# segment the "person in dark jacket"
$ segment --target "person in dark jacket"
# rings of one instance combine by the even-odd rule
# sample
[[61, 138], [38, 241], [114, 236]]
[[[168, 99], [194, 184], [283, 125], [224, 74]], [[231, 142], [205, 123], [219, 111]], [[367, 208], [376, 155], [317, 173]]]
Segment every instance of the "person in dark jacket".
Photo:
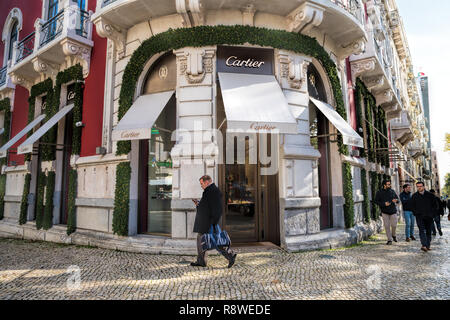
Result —
[[397, 210], [396, 204], [400, 201], [396, 193], [391, 188], [391, 181], [383, 181], [383, 189], [377, 192], [375, 199], [375, 203], [378, 204], [381, 210], [382, 214], [383, 221], [385, 228], [388, 240], [387, 245], [392, 245], [392, 241], [398, 242], [396, 235], [396, 229], [398, 221]]
[[[197, 208], [197, 212], [195, 218], [193, 232], [198, 233], [197, 238], [197, 250], [198, 254], [196, 262], [191, 263], [191, 266], [195, 266], [206, 267], [206, 252], [202, 250], [201, 239], [202, 235], [209, 232], [211, 225], [215, 225], [218, 224], [223, 212], [222, 193], [212, 181], [211, 177], [207, 175], [200, 177], [200, 185], [204, 191], [200, 201], [194, 200]], [[225, 249], [223, 248], [216, 249], [229, 261], [228, 268], [232, 267], [235, 261], [237, 255], [229, 247]]]
[[402, 203], [403, 210], [405, 222], [405, 231], [406, 241], [409, 242], [412, 240], [414, 241], [416, 240], [414, 236], [415, 217], [414, 216], [412, 211], [411, 210], [410, 202], [412, 197], [411, 188], [410, 184], [405, 184], [403, 187], [403, 191], [400, 195], [400, 199]]
[[434, 221], [432, 225], [432, 235], [436, 237], [436, 228], [440, 236], [443, 236], [442, 228], [441, 227], [441, 216], [444, 216], [444, 208], [440, 199], [433, 188], [429, 191], [436, 197], [436, 200], [438, 205], [438, 209], [435, 213], [435, 214], [433, 218]]
[[433, 219], [437, 209], [436, 197], [432, 194], [425, 190], [424, 182], [417, 182], [416, 186], [418, 191], [412, 196], [411, 203], [411, 207], [416, 219], [419, 230], [421, 242], [422, 245], [421, 250], [425, 252], [431, 250], [432, 230]]

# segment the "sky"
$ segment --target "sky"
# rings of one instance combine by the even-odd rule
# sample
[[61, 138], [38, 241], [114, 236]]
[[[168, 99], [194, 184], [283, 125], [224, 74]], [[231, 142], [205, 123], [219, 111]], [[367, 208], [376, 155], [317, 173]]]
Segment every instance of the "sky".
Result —
[[420, 70], [425, 73], [429, 78], [430, 94], [430, 115], [432, 151], [436, 151], [437, 155], [441, 185], [443, 187], [445, 174], [450, 172], [450, 152], [444, 153], [445, 143], [445, 132], [450, 133], [450, 101], [449, 97], [450, 87], [450, 65], [449, 61], [450, 51], [450, 0], [432, 0], [428, 1], [418, 0], [396, 0], [400, 15], [402, 18], [412, 58], [416, 76]]

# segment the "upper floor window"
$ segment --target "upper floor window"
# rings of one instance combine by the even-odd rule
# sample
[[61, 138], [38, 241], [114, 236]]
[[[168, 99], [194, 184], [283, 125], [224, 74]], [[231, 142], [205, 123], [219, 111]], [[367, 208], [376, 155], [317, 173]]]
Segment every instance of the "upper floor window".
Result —
[[49, 0], [48, 12], [47, 19], [48, 20], [49, 20], [57, 15], [58, 11], [58, 0]]
[[85, 10], [86, 0], [77, 0], [78, 6], [81, 10]]
[[12, 58], [13, 49], [14, 45], [14, 42], [17, 41], [18, 37], [18, 22], [16, 19], [11, 29], [11, 31], [9, 41], [8, 56], [8, 60], [11, 60]]

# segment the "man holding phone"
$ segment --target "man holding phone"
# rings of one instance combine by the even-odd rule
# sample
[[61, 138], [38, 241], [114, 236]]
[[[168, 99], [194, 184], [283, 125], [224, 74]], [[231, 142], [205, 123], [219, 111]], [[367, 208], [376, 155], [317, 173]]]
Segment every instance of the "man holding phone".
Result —
[[396, 205], [399, 203], [399, 199], [396, 193], [391, 188], [391, 181], [384, 180], [383, 183], [383, 189], [377, 192], [375, 199], [375, 203], [378, 204], [381, 210], [382, 214], [383, 221], [385, 228], [388, 240], [387, 245], [392, 245], [393, 241], [397, 242], [396, 232], [397, 222], [398, 222], [397, 209]]
[[[202, 235], [208, 233], [211, 226], [219, 223], [223, 211], [222, 194], [217, 186], [212, 182], [212, 178], [206, 174], [199, 179], [201, 187], [204, 190], [200, 202], [196, 199], [192, 199], [196, 206], [197, 212], [195, 219], [193, 231], [194, 232], [198, 233], [197, 238], [197, 250], [198, 254], [196, 262], [192, 262], [190, 266], [202, 267], [206, 267], [206, 253], [202, 248], [201, 239]], [[217, 250], [229, 261], [228, 268], [231, 268], [234, 264], [237, 254], [235, 253], [229, 248], [218, 248]]]

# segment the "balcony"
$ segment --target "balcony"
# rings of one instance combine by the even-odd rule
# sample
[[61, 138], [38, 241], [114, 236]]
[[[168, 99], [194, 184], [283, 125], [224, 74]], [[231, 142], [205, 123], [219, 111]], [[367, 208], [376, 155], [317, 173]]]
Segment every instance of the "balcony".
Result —
[[[149, 21], [154, 33], [165, 31], [165, 28], [188, 27], [203, 25], [215, 25], [246, 24], [270, 28], [283, 29], [294, 32], [308, 33], [312, 28], [324, 33], [340, 46], [336, 54], [348, 56], [353, 53], [361, 52], [367, 39], [364, 27], [364, 7], [360, 0], [285, 0], [281, 1], [255, 0], [235, 0], [230, 1], [216, 0], [203, 1], [199, 0], [171, 0], [167, 1], [155, 0], [97, 0], [96, 11], [92, 18], [101, 36], [111, 38], [123, 50], [127, 30], [140, 23]], [[272, 14], [272, 18], [266, 14]]]
[[391, 121], [391, 127], [393, 132], [393, 136], [394, 140], [398, 142], [402, 145], [405, 146], [410, 142], [414, 140], [414, 135], [412, 129], [412, 127], [409, 115], [408, 115], [407, 111], [402, 111], [400, 117], [395, 119]]
[[0, 69], [0, 99], [2, 99], [7, 96], [11, 91], [15, 89], [15, 85], [13, 84], [9, 75], [8, 74], [8, 66], [4, 66], [4, 67]]
[[377, 4], [373, 1], [367, 1], [370, 20], [366, 25], [368, 40], [364, 54], [350, 56], [353, 80], [356, 84], [356, 78], [360, 77], [371, 92], [375, 97], [378, 105], [381, 105], [386, 113], [388, 120], [395, 119], [401, 115], [403, 102], [400, 90], [396, 85], [397, 80], [391, 72], [393, 57], [393, 52], [386, 40], [386, 33], [381, 22], [380, 10]]
[[418, 140], [415, 140], [410, 144], [409, 149], [409, 153], [412, 158], [416, 160], [421, 156], [422, 156], [422, 147]]
[[68, 61], [69, 56], [71, 63], [82, 63], [84, 76], [87, 76], [89, 69], [91, 48], [93, 47], [91, 13], [81, 10], [76, 5], [72, 5], [62, 10], [54, 17], [48, 21], [37, 20], [35, 24], [35, 31], [27, 36], [19, 42], [15, 42], [14, 46], [12, 66], [8, 71], [14, 83], [29, 86], [43, 73], [48, 75], [57, 73], [62, 65]]

